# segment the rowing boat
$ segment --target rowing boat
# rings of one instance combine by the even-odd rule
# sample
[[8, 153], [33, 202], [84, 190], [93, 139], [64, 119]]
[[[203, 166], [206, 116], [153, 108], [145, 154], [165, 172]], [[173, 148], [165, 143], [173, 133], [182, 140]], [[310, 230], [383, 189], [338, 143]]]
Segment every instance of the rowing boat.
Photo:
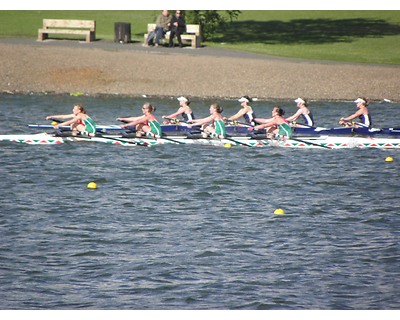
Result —
[[377, 128], [357, 127], [359, 128], [353, 127], [338, 127], [334, 128], [314, 127], [293, 127], [293, 133], [296, 135], [332, 135], [365, 136], [371, 136], [380, 135], [395, 136], [400, 135], [400, 128]]
[[301, 140], [296, 138], [281, 140], [262, 138], [255, 139], [248, 136], [234, 136], [223, 139], [195, 138], [191, 138], [186, 135], [154, 139], [152, 138], [127, 138], [120, 135], [104, 135], [92, 137], [72, 136], [62, 137], [47, 133], [32, 134], [0, 135], [0, 141], [7, 142], [14, 142], [38, 145], [51, 144], [49, 145], [77, 142], [97, 142], [115, 145], [129, 146], [144, 145], [150, 146], [168, 144], [197, 144], [206, 145], [223, 146], [228, 144], [233, 146], [266, 147], [305, 148], [327, 148], [331, 149], [350, 148], [367, 148], [390, 149], [400, 149], [400, 139], [392, 138], [359, 137], [333, 136], [303, 137]]
[[[180, 135], [195, 131], [199, 131], [200, 126], [195, 126], [190, 128], [184, 123], [180, 123], [178, 124], [173, 124], [161, 125], [162, 130], [165, 134], [172, 135]], [[226, 133], [233, 135], [237, 135], [241, 134], [244, 135], [248, 134], [248, 130], [249, 126], [231, 125], [226, 125]], [[117, 125], [96, 125], [96, 131], [100, 133], [116, 132], [121, 131], [130, 130]], [[54, 127], [52, 125], [42, 124], [30, 124], [27, 126], [31, 129], [48, 130], [54, 130]], [[69, 131], [71, 127], [67, 126], [62, 126], [58, 128], [63, 131]]]
[[[337, 127], [333, 128], [315, 127], [293, 127], [293, 132], [294, 136], [307, 136], [311, 135], [316, 136], [326, 135], [355, 136], [373, 136], [377, 135], [396, 136], [400, 136], [400, 128], [369, 128], [361, 127], [357, 128], [353, 127]], [[177, 124], [170, 124], [161, 126], [163, 132], [168, 135], [179, 135], [198, 130], [199, 127], [189, 128], [185, 123], [181, 123]], [[249, 131], [248, 130], [249, 126], [243, 125], [226, 125], [226, 130], [227, 134], [236, 136], [243, 135], [248, 135]], [[107, 133], [124, 131], [125, 129], [118, 125], [97, 125], [96, 128], [97, 132], [102, 133]], [[29, 129], [53, 130], [53, 125], [35, 124], [28, 125]], [[62, 125], [61, 130], [70, 130], [70, 127]], [[258, 134], [264, 134], [266, 130], [260, 130]]]

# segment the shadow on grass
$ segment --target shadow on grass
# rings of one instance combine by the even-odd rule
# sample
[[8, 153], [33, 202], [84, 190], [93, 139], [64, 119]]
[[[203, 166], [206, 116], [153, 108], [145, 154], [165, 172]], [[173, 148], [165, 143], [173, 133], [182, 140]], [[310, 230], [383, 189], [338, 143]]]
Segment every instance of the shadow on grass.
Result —
[[219, 36], [214, 36], [211, 40], [217, 42], [240, 42], [244, 43], [249, 42], [253, 43], [276, 44], [296, 44], [300, 43], [307, 44], [319, 44], [339, 42], [352, 42], [355, 38], [372, 37], [380, 37], [400, 34], [400, 26], [395, 24], [390, 24], [384, 20], [364, 19], [356, 18], [358, 19], [341, 19], [337, 20], [329, 19], [306, 19], [292, 20], [288, 22], [278, 21], [235, 21], [227, 25], [224, 30], [220, 30], [223, 35]]

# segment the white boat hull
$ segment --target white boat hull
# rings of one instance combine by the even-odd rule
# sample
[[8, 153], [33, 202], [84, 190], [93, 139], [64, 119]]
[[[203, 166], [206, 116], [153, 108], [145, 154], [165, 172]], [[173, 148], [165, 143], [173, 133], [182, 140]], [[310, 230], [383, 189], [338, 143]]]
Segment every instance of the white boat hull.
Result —
[[355, 148], [400, 149], [400, 139], [390, 138], [345, 137], [341, 136], [326, 136], [297, 139], [279, 140], [264, 139], [260, 140], [253, 139], [249, 137], [234, 137], [220, 140], [218, 139], [192, 139], [185, 136], [174, 136], [170, 138], [151, 139], [147, 138], [126, 138], [116, 135], [106, 135], [99, 137], [59, 137], [52, 134], [44, 133], [34, 134], [0, 135], [0, 141], [14, 142], [38, 145], [71, 143], [74, 142], [97, 142], [116, 145], [130, 146], [143, 145], [151, 146], [165, 144], [195, 144], [221, 146], [225, 146], [229, 145], [234, 146], [263, 147], [307, 148], [323, 148], [330, 149]]

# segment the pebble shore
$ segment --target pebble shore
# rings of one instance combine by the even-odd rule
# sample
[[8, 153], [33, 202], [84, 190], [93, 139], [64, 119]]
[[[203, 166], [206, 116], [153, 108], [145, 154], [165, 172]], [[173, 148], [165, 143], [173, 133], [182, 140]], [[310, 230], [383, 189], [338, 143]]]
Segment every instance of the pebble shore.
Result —
[[[4, 41], [0, 42], [0, 93], [35, 93], [58, 94], [80, 92], [89, 95], [106, 94], [136, 96], [174, 96], [185, 95], [193, 97], [227, 99], [247, 95], [267, 100], [280, 99], [292, 99], [299, 96], [314, 100], [351, 100], [361, 96], [374, 100], [388, 99], [392, 101], [400, 101], [400, 66], [359, 64], [313, 61], [234, 54], [228, 54], [223, 50], [219, 51], [206, 48], [193, 49], [187, 48], [144, 48], [139, 44], [121, 47], [117, 44], [106, 47], [83, 44], [65, 45], [65, 40], [54, 40], [51, 45], [34, 41], [21, 43]], [[67, 41], [72, 44], [77, 41]]]

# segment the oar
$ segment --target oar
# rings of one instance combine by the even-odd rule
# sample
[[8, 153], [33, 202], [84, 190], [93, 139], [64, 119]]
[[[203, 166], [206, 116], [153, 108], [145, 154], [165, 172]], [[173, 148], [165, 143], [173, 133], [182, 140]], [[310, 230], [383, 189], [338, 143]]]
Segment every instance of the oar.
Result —
[[[163, 139], [173, 142], [177, 144], [186, 144], [180, 141], [175, 140], [164, 136], [159, 137], [162, 139]], [[156, 137], [155, 139], [157, 139]]]
[[95, 137], [100, 137], [104, 139], [107, 139], [117, 141], [124, 143], [133, 144], [139, 146], [148, 146], [150, 145], [146, 142], [129, 141], [121, 139], [110, 137], [106, 137], [100, 134], [96, 134]]
[[291, 124], [295, 125], [293, 126], [299, 125], [300, 127], [303, 126], [310, 128], [315, 128], [317, 127], [306, 124], [302, 123], [298, 123], [294, 121], [295, 122], [291, 122]]
[[50, 118], [51, 119], [47, 119], [54, 122], [61, 123], [63, 122], [63, 120]]
[[[367, 126], [362, 123], [358, 122], [350, 121], [343, 121], [342, 126], [349, 127], [358, 128], [355, 126], [359, 126], [364, 128], [368, 128]], [[340, 120], [339, 123], [340, 125]]]
[[295, 138], [292, 138], [294, 137], [288, 139], [296, 141], [310, 145], [316, 146], [319, 147], [329, 149], [333, 149], [330, 147], [319, 144], [310, 142]]
[[248, 147], [252, 147], [251, 145], [244, 143], [241, 142], [227, 137], [224, 138], [224, 139], [234, 142], [234, 143], [242, 145]]
[[[233, 142], [234, 142], [234, 143], [242, 145], [248, 147], [252, 147], [252, 146], [245, 143], [243, 143], [239, 141], [226, 137], [222, 138]], [[202, 129], [200, 127], [200, 131], [207, 134], [208, 135], [210, 135], [210, 133], [206, 132]]]
[[187, 123], [186, 121], [177, 119], [178, 118], [169, 118], [167, 117], [162, 119], [168, 120], [173, 122], [170, 124], [179, 124], [180, 122]]
[[251, 124], [242, 122], [235, 120], [227, 120], [227, 121], [230, 125], [234, 125], [239, 124], [247, 126], [252, 126]]

